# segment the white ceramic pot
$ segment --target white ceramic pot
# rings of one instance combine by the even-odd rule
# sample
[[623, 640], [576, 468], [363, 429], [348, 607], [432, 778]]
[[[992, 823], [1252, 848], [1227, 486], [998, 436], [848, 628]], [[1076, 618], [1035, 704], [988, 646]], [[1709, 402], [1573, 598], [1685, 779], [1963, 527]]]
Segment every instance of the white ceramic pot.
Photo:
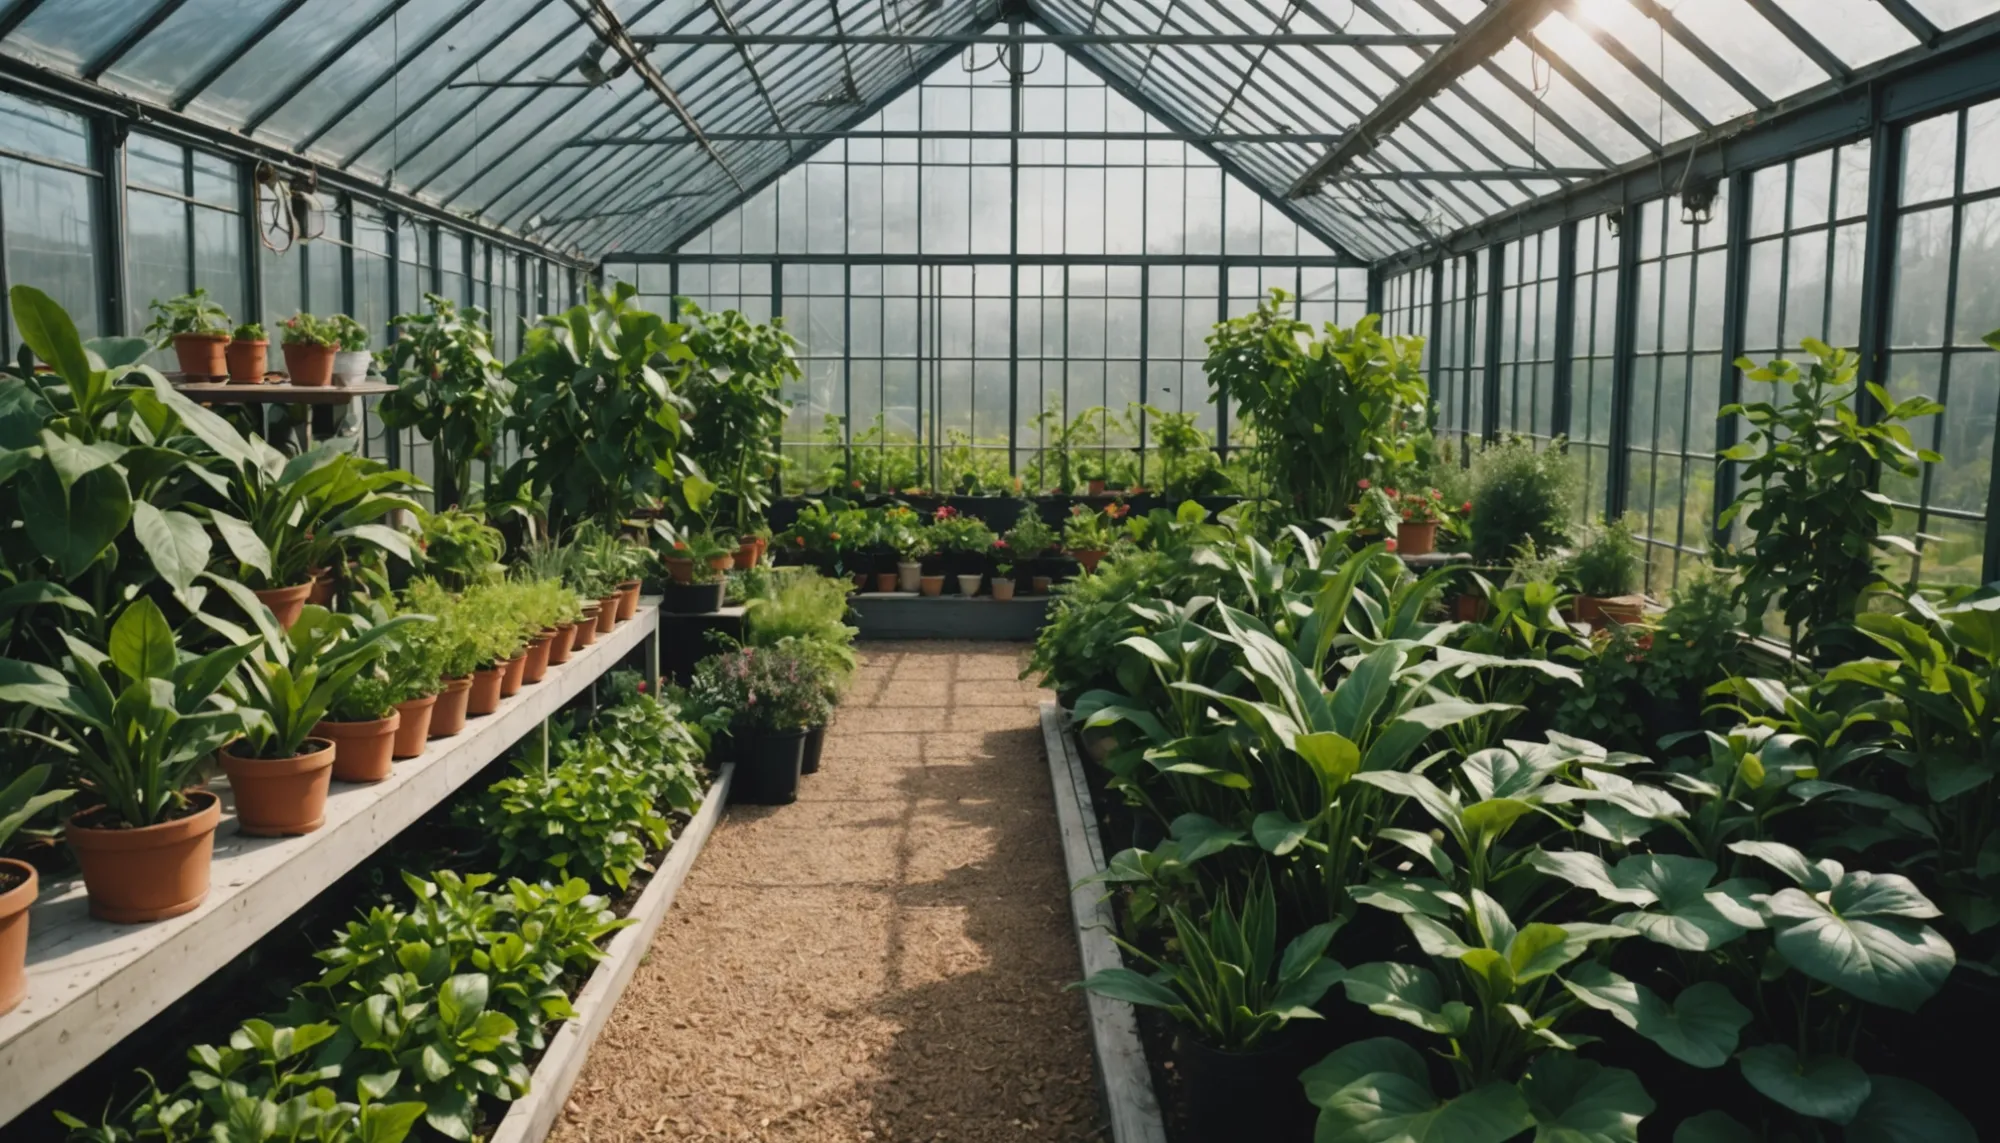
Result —
[[916, 593], [920, 590], [921, 566], [920, 561], [899, 561], [897, 565], [898, 590], [907, 593]]
[[957, 576], [959, 591], [962, 596], [970, 598], [978, 595], [983, 576], [979, 574], [962, 574]]
[[333, 370], [335, 384], [352, 384], [365, 382], [372, 364], [372, 353], [365, 351], [340, 351], [335, 354]]

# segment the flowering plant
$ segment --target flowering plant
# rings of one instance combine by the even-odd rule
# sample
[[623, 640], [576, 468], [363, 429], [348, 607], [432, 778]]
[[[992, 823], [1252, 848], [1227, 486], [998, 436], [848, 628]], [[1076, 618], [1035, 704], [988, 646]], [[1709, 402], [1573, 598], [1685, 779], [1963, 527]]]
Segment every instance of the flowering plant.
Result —
[[992, 547], [995, 537], [990, 528], [980, 519], [962, 514], [949, 505], [939, 507], [928, 530], [932, 549], [939, 552], [958, 552], [984, 554]]
[[696, 666], [690, 693], [696, 704], [758, 731], [795, 731], [822, 724], [830, 714], [828, 688], [821, 669], [804, 661], [800, 656], [783, 649], [748, 647], [705, 659]]
[[1444, 523], [1451, 518], [1451, 510], [1443, 500], [1443, 494], [1439, 489], [1431, 488], [1420, 494], [1414, 492], [1400, 496], [1391, 488], [1386, 494], [1397, 502], [1402, 521], [1412, 523]]
[[1402, 518], [1395, 491], [1372, 487], [1367, 481], [1362, 481], [1359, 500], [1348, 509], [1357, 528], [1365, 532], [1385, 533], [1393, 537]]
[[1023, 507], [1013, 526], [1006, 531], [1004, 541], [1014, 558], [1034, 558], [1056, 545], [1058, 538], [1055, 531], [1041, 519], [1038, 509], [1032, 505]]
[[1070, 519], [1064, 523], [1063, 546], [1070, 551], [1106, 551], [1115, 543], [1118, 537], [1117, 522], [1123, 513], [1116, 511], [1121, 505], [1113, 504], [1100, 513], [1080, 505], [1072, 506]]

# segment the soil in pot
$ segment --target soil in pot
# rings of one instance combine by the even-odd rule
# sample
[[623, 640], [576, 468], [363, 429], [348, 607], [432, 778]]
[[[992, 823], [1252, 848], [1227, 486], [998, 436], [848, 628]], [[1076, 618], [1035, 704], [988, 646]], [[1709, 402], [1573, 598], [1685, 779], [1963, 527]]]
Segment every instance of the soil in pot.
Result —
[[591, 645], [595, 642], [598, 632], [598, 614], [599, 606], [594, 600], [584, 605], [584, 616], [577, 625], [573, 643], [573, 648], [580, 649]]
[[518, 693], [522, 686], [526, 668], [527, 652], [524, 650], [501, 665], [501, 677], [500, 698], [510, 698]]
[[572, 655], [577, 625], [573, 623], [559, 625], [554, 629], [555, 633], [551, 639], [549, 647], [549, 665], [559, 665], [568, 662]]
[[521, 681], [525, 684], [539, 683], [546, 674], [549, 664], [550, 649], [556, 632], [552, 629], [545, 629], [530, 642], [526, 651]]
[[400, 709], [381, 719], [359, 722], [323, 721], [315, 725], [313, 735], [332, 741], [334, 749], [333, 779], [350, 783], [369, 783], [382, 781], [392, 774], [393, 755], [402, 720]]
[[640, 598], [641, 580], [633, 579], [620, 584], [617, 620], [621, 622], [633, 618], [636, 614]]
[[324, 738], [308, 738], [301, 753], [286, 759], [262, 759], [239, 756], [226, 747], [218, 755], [231, 783], [239, 833], [254, 836], [293, 836], [314, 832], [322, 826], [335, 757], [335, 744]]
[[934, 597], [941, 596], [945, 580], [945, 576], [941, 575], [925, 575], [921, 577], [920, 584], [921, 594], [928, 597]]
[[149, 922], [181, 915], [201, 905], [209, 889], [214, 834], [221, 819], [221, 799], [210, 790], [191, 791], [188, 811], [178, 818], [143, 828], [103, 828], [90, 823], [105, 813], [101, 806], [70, 817], [64, 838], [78, 858], [87, 888], [91, 915], [100, 920], [124, 924]]
[[796, 802], [807, 734], [805, 730], [780, 731], [767, 730], [758, 732], [740, 752], [736, 776], [732, 781], [730, 796], [732, 802], [763, 805], [781, 805]]
[[994, 600], [1004, 602], [1013, 600], [1015, 593], [1015, 582], [1010, 579], [995, 578], [991, 582], [991, 593]]
[[227, 346], [232, 342], [228, 334], [181, 333], [173, 335], [172, 343], [180, 372], [192, 380], [211, 380], [228, 376], [230, 372], [227, 357]]
[[1243, 1053], [1220, 1052], [1200, 1044], [1184, 1033], [1177, 1037], [1176, 1063], [1182, 1079], [1189, 1120], [1196, 1140], [1256, 1140], [1260, 1143], [1309, 1143], [1313, 1138], [1317, 1109], [1309, 1102], [1297, 1076], [1326, 1053], [1322, 1047], [1293, 1029], [1287, 1029], [1268, 1047]]
[[232, 340], [226, 346], [225, 353], [228, 376], [231, 383], [253, 384], [262, 383], [268, 364], [268, 342], [262, 340], [254, 341]]
[[597, 633], [608, 634], [613, 631], [618, 620], [619, 606], [619, 596], [615, 593], [598, 600], [599, 608], [597, 618]]
[[502, 664], [478, 670], [473, 673], [467, 701], [467, 715], [474, 717], [490, 715], [496, 711], [501, 698], [504, 670]]
[[288, 343], [281, 346], [287, 372], [293, 385], [301, 387], [326, 387], [332, 383], [335, 347]]
[[[469, 712], [469, 704], [474, 683], [473, 675], [443, 679], [443, 688], [431, 713], [429, 738], [442, 738], [454, 736], [464, 730]], [[497, 682], [493, 697], [497, 706]]]
[[709, 614], [717, 611], [722, 607], [725, 596], [726, 584], [719, 582], [707, 584], [663, 584], [660, 608], [669, 614], [680, 615]]
[[310, 580], [294, 586], [256, 590], [252, 593], [271, 610], [281, 627], [288, 630], [296, 623], [313, 590], [315, 581]]
[[983, 577], [978, 574], [961, 574], [956, 577], [959, 595], [969, 598], [976, 597], [979, 593], [981, 582]]
[[30, 907], [38, 896], [39, 884], [36, 868], [23, 862], [10, 859], [0, 859], [0, 1015], [17, 1007], [26, 994], [26, 973], [25, 966]]
[[817, 773], [820, 768], [827, 729], [825, 724], [807, 729], [802, 759], [801, 772], [805, 774]]
[[[422, 754], [432, 729], [433, 717], [441, 695], [433, 694], [396, 704], [396, 711], [399, 721], [392, 742], [392, 757], [398, 759], [412, 758]], [[459, 715], [462, 726], [463, 715], [462, 710]]]

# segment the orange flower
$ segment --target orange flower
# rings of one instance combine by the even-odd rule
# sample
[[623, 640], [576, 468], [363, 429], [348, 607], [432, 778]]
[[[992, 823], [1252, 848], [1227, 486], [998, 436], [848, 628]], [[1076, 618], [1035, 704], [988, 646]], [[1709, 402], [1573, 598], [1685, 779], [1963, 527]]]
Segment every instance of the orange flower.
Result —
[[841, 536], [837, 533], [829, 533], [829, 538], [833, 540], [838, 540]]

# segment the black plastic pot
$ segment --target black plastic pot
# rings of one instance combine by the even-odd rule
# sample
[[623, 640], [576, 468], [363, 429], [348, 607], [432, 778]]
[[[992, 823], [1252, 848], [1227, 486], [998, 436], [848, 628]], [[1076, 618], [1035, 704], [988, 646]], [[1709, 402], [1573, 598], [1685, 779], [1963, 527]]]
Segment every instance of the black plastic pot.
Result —
[[1297, 1077], [1322, 1054], [1309, 1039], [1289, 1029], [1272, 1046], [1245, 1053], [1222, 1052], [1202, 1045], [1183, 1033], [1178, 1040], [1176, 1057], [1185, 1092], [1189, 1122], [1195, 1139], [1204, 1143], [1232, 1143], [1236, 1140], [1255, 1140], [1259, 1143], [1308, 1143], [1313, 1137], [1316, 1112]]
[[736, 775], [733, 779], [730, 800], [737, 803], [764, 805], [784, 805], [796, 801], [802, 769], [807, 732], [803, 729], [787, 731], [760, 731], [751, 738], [744, 749], [739, 750]]
[[691, 584], [666, 583], [662, 585], [661, 607], [665, 613], [679, 615], [709, 614], [719, 611], [723, 605], [726, 587], [725, 582], [719, 580], [713, 583]]
[[806, 734], [801, 772], [807, 774], [819, 772], [827, 727], [820, 725], [809, 729]]

